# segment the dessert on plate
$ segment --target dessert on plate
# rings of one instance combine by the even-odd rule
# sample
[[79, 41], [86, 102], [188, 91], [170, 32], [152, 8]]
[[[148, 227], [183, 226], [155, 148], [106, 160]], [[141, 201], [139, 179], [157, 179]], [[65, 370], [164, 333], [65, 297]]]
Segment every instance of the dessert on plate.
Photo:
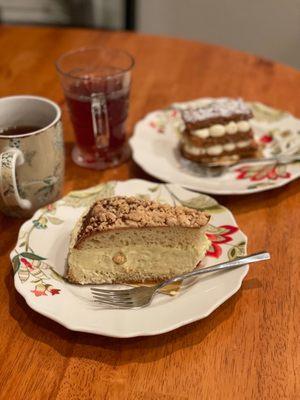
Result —
[[82, 284], [109, 283], [132, 283], [161, 281], [193, 270], [204, 257], [209, 245], [205, 232], [209, 217], [206, 213], [185, 207], [168, 205], [132, 197], [123, 197], [119, 196], [100, 200], [93, 204], [77, 223], [72, 233], [68, 258], [68, 265], [67, 278], [70, 282]]
[[180, 144], [182, 155], [187, 159], [201, 163], [205, 163], [229, 161], [237, 161], [241, 158], [250, 157], [255, 157], [257, 149], [257, 145], [254, 139], [250, 121], [253, 116], [252, 111], [242, 99], [218, 98], [201, 107], [185, 109], [181, 111], [183, 121], [185, 127], [182, 133], [182, 139]]

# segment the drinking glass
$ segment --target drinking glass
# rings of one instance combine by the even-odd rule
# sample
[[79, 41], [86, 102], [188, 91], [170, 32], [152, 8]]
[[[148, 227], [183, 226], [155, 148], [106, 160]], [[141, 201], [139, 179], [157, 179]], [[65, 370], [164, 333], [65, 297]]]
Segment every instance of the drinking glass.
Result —
[[131, 71], [134, 65], [134, 58], [125, 51], [101, 47], [90, 47], [68, 52], [64, 54], [57, 60], [56, 64], [68, 106], [76, 140], [76, 144], [72, 151], [72, 158], [75, 163], [81, 166], [100, 170], [118, 165], [128, 159], [130, 155], [130, 150], [126, 139], [125, 122], [128, 114], [130, 83], [131, 85]]

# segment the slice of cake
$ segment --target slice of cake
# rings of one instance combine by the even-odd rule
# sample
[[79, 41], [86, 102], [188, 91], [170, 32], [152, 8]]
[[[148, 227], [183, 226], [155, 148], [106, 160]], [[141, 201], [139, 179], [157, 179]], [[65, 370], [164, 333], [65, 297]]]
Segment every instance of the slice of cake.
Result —
[[239, 99], [220, 98], [213, 100], [203, 107], [186, 109], [182, 111], [182, 116], [185, 128], [182, 134], [181, 149], [182, 154], [185, 158], [202, 163], [208, 163], [221, 161], [237, 161], [241, 158], [250, 157], [255, 157], [257, 147], [249, 121], [253, 116], [252, 112], [243, 100]]
[[161, 281], [180, 274], [192, 271], [200, 261], [204, 258], [209, 242], [205, 234], [205, 229], [210, 217], [205, 213], [184, 207], [167, 205], [131, 197], [113, 197], [97, 201], [79, 221], [72, 234], [68, 259], [68, 266], [67, 279], [72, 282], [81, 284], [102, 283], [131, 283]]

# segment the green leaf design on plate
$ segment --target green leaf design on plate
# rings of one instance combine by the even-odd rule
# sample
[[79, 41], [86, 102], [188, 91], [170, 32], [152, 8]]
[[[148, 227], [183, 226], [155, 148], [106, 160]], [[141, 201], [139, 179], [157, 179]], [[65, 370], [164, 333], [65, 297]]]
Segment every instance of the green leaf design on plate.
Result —
[[14, 272], [15, 274], [19, 269], [21, 264], [20, 261], [19, 256], [18, 254], [14, 256], [12, 260], [12, 264]]
[[261, 103], [257, 102], [252, 102], [248, 104], [251, 108], [255, 119], [260, 122], [276, 122], [282, 119], [288, 115], [288, 113], [284, 111], [277, 109], [271, 107]]
[[275, 170], [278, 176], [284, 178], [286, 177], [287, 171], [287, 165], [282, 165], [278, 164], [277, 166], [276, 164]]
[[95, 202], [96, 200], [104, 198], [113, 196], [115, 190], [116, 182], [110, 182], [98, 185], [88, 189], [84, 190], [72, 191], [66, 196], [62, 199], [65, 205], [76, 208], [77, 207], [85, 207], [89, 206]]
[[247, 186], [247, 189], [255, 189], [261, 187], [267, 187], [275, 185], [275, 183], [273, 182], [260, 182], [262, 183], [258, 183], [252, 184]]
[[52, 224], [57, 225], [62, 224], [64, 221], [59, 218], [51, 216], [48, 216], [48, 219]]
[[26, 243], [24, 240], [23, 242], [19, 244], [19, 247], [24, 247]]
[[20, 268], [18, 271], [18, 276], [22, 284], [23, 283], [25, 282], [29, 279], [30, 273], [27, 268]]
[[181, 202], [183, 205], [193, 209], [202, 210], [202, 209], [211, 207], [216, 205], [216, 203], [213, 199], [205, 197], [201, 195], [192, 198], [188, 200], [181, 200]]
[[33, 253], [27, 252], [23, 252], [19, 255], [25, 258], [27, 258], [33, 260], [46, 260], [46, 258], [40, 256]]
[[238, 244], [231, 247], [228, 251], [228, 256], [229, 260], [233, 260], [237, 258], [245, 255], [246, 253], [246, 243], [243, 241]]
[[150, 200], [150, 196], [146, 194], [136, 194], [135, 197], [140, 199], [143, 200]]
[[36, 229], [46, 229], [47, 227], [48, 220], [43, 214], [37, 219], [32, 221], [32, 222]]
[[168, 188], [167, 189], [171, 195], [173, 197], [178, 201], [184, 206], [190, 208], [202, 211], [206, 211], [209, 213], [220, 213], [224, 212], [224, 207], [220, 205], [217, 201], [209, 196], [203, 194], [199, 194], [199, 195], [190, 199], [186, 200], [181, 199], [174, 193]]
[[225, 208], [219, 204], [218, 204], [214, 206], [213, 206], [203, 209], [203, 211], [205, 211], [211, 214], [220, 213], [224, 212]]
[[54, 267], [50, 267], [51, 272], [51, 276], [58, 281], [63, 281], [65, 280], [64, 277], [57, 273], [53, 268]]
[[227, 228], [220, 226], [214, 226], [210, 224], [208, 224], [206, 228], [206, 233], [217, 235], [222, 235], [230, 233], [230, 232]]
[[155, 192], [159, 189], [159, 185], [155, 185], [157, 186], [154, 186], [150, 188], [148, 188], [148, 192], [149, 191], [153, 193]]

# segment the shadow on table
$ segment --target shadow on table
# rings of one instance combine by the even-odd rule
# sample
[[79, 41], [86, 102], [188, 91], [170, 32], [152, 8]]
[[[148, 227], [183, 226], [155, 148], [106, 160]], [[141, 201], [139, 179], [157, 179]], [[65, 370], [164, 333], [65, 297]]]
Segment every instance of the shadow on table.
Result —
[[9, 301], [9, 313], [19, 325], [24, 334], [35, 341], [48, 345], [65, 357], [71, 357], [89, 359], [112, 365], [120, 365], [133, 362], [146, 363], [163, 358], [181, 349], [191, 347], [200, 343], [216, 328], [230, 318], [238, 301], [241, 297], [244, 290], [259, 288], [261, 284], [256, 278], [244, 282], [242, 290], [237, 293], [206, 318], [164, 334], [154, 336], [125, 339], [120, 339], [70, 331], [51, 320], [35, 312], [27, 306], [23, 298], [14, 289], [12, 276], [9, 272], [5, 279], [5, 284], [8, 291]]

